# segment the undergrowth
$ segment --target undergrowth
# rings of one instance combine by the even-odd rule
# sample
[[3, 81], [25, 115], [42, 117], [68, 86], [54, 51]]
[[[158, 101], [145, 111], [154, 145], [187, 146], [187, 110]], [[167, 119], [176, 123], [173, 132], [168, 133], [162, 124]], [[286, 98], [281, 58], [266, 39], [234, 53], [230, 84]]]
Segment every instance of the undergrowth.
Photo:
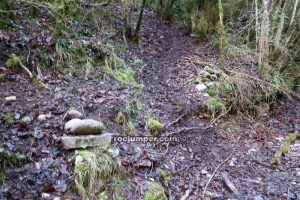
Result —
[[251, 111], [255, 112], [254, 109], [257, 105], [259, 106], [264, 103], [270, 104], [277, 100], [277, 97], [281, 95], [283, 96], [290, 97], [293, 92], [289, 88], [288, 84], [284, 81], [282, 77], [278, 76], [270, 76], [269, 80], [265, 80], [258, 77], [254, 75], [253, 76], [243, 71], [239, 70], [231, 70], [229, 75], [223, 73], [218, 77], [217, 84], [209, 87], [207, 91], [209, 95], [208, 104], [208, 109], [214, 118], [217, 114], [221, 114], [229, 111]]
[[108, 185], [114, 184], [118, 185], [117, 181], [121, 181], [121, 179], [115, 177], [121, 177], [122, 173], [121, 165], [117, 150], [109, 147], [100, 147], [92, 150], [79, 150], [75, 152], [75, 158], [74, 177], [75, 181], [76, 189], [82, 199], [97, 199], [97, 195], [101, 195], [106, 190]]

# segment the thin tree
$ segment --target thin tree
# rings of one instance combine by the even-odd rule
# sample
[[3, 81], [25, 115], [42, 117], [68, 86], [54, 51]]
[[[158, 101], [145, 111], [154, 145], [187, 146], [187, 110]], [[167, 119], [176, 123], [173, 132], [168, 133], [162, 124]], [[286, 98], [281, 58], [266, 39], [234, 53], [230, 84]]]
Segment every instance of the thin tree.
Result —
[[143, 16], [144, 11], [146, 3], [146, 0], [143, 0], [142, 3], [141, 9], [139, 15], [139, 16], [136, 27], [134, 35], [134, 37], [137, 41], [139, 37], [139, 33], [141, 28]]

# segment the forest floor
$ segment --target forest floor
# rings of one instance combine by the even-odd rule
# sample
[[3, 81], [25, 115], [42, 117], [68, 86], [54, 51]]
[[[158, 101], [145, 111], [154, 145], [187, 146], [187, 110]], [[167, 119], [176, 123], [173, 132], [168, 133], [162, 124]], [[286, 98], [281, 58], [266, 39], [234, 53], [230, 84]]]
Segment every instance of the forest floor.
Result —
[[[152, 179], [161, 183], [170, 199], [179, 199], [187, 193], [190, 199], [202, 199], [203, 188], [209, 182], [205, 195], [207, 199], [300, 199], [300, 141], [295, 142], [286, 156], [282, 158], [280, 169], [270, 169], [269, 164], [275, 153], [279, 149], [283, 139], [292, 131], [300, 128], [300, 103], [296, 101], [287, 101], [281, 107], [255, 118], [242, 113], [234, 114], [227, 114], [225, 118], [220, 118], [211, 126], [210, 121], [201, 117], [198, 110], [204, 106], [205, 96], [196, 89], [196, 83], [184, 84], [198, 75], [194, 67], [205, 68], [204, 63], [218, 64], [218, 53], [207, 43], [197, 45], [197, 38], [190, 36], [179, 26], [169, 25], [156, 19], [153, 12], [147, 11], [144, 17], [144, 24], [141, 31], [141, 41], [139, 45], [130, 44], [126, 52], [126, 59], [137, 57], [144, 61], [142, 68], [134, 68], [137, 72], [137, 80], [141, 90], [138, 94], [130, 86], [126, 86], [106, 76], [100, 80], [94, 76], [81, 79], [50, 73], [44, 78], [53, 90], [39, 90], [24, 75], [12, 74], [0, 82], [1, 111], [2, 119], [0, 126], [1, 140], [6, 148], [25, 155], [27, 162], [23, 165], [10, 171], [0, 189], [0, 199], [53, 199], [57, 197], [67, 197], [71, 199], [78, 199], [73, 190], [72, 152], [64, 150], [59, 140], [63, 133], [63, 116], [68, 109], [73, 107], [83, 112], [86, 118], [101, 119], [106, 126], [106, 132], [123, 133], [123, 127], [115, 124], [117, 113], [125, 109], [126, 105], [132, 106], [141, 105], [135, 123], [137, 135], [146, 136], [145, 119], [154, 117], [167, 126], [161, 136], [169, 135], [179, 138], [180, 142], [163, 145], [159, 144], [153, 145], [137, 143], [114, 143], [120, 150], [121, 159], [129, 181], [138, 186], [135, 191], [126, 191], [125, 199], [142, 199], [147, 185]], [[4, 119], [5, 113], [14, 113], [16, 120], [13, 124], [6, 123]], [[26, 115], [34, 119], [28, 126], [18, 121]], [[8, 104], [2, 99], [12, 95], [17, 96], [17, 101]], [[35, 118], [42, 113], [47, 114], [47, 120], [41, 123]], [[159, 169], [166, 171], [170, 181], [160, 175]], [[213, 174], [219, 164], [223, 165]], [[93, 74], [101, 73], [100, 69]]]

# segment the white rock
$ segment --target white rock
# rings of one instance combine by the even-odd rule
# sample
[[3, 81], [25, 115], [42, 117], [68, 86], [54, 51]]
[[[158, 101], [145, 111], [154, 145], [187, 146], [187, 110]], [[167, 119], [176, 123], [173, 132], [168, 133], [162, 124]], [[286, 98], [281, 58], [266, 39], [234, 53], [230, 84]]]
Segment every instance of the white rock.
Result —
[[43, 114], [39, 115], [37, 119], [38, 119], [38, 121], [42, 122], [46, 120], [47, 119], [47, 115]]
[[209, 97], [209, 95], [210, 94], [206, 93], [201, 94], [205, 97]]
[[214, 82], [210, 82], [206, 83], [207, 88], [208, 87], [212, 87], [216, 85], [216, 83]]
[[16, 96], [9, 96], [5, 98], [5, 101], [8, 102], [16, 101], [17, 100]]
[[203, 169], [202, 171], [201, 169], [201, 174], [205, 175], [210, 173], [207, 171], [207, 170]]
[[32, 119], [30, 118], [32, 117], [26, 116], [22, 118], [22, 121], [26, 123], [27, 124], [31, 123]]
[[208, 87], [204, 84], [197, 84], [196, 87], [197, 90], [201, 92], [206, 90], [207, 88]]
[[65, 124], [64, 129], [66, 130], [64, 131], [69, 131], [72, 127], [73, 126], [81, 121], [81, 119], [73, 119], [69, 121]]
[[85, 119], [83, 120], [77, 119], [75, 122], [73, 118], [72, 122], [69, 121], [65, 126], [65, 130], [68, 131], [73, 134], [78, 135], [86, 135], [101, 134], [101, 133], [104, 128], [104, 126], [102, 122], [91, 119]]
[[70, 109], [67, 113], [67, 119], [82, 119], [84, 116], [82, 113], [74, 109]]
[[108, 133], [103, 133], [105, 134], [98, 135], [94, 135], [76, 136], [63, 136], [61, 139], [64, 149], [68, 150], [73, 149], [83, 148], [101, 146], [110, 144], [112, 139], [112, 135]]

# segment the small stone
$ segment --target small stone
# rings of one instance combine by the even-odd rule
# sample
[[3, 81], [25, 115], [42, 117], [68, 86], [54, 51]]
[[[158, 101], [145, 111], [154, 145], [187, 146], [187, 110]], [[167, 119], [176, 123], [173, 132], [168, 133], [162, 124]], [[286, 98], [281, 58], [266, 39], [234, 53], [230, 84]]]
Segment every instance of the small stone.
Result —
[[212, 87], [216, 85], [216, 83], [214, 82], [210, 82], [206, 83], [207, 88], [208, 87]]
[[39, 122], [42, 122], [46, 120], [47, 119], [47, 115], [43, 114], [42, 114], [37, 117], [39, 118], [37, 118]]
[[22, 118], [22, 121], [27, 124], [31, 123], [32, 121], [31, 117], [27, 116], [26, 116]]
[[209, 173], [208, 171], [203, 169], [202, 171], [201, 169], [201, 174], [205, 175]]
[[201, 94], [205, 97], [209, 97], [209, 95], [210, 94], [206, 93]]
[[15, 119], [18, 120], [19, 120], [21, 116], [19, 115], [21, 114], [17, 113], [15, 115]]
[[216, 81], [218, 79], [217, 75], [213, 74], [209, 76], [209, 79], [213, 80], [211, 81]]
[[82, 113], [74, 109], [70, 109], [68, 112], [66, 117], [68, 118], [66, 119], [82, 119], [84, 116]]
[[16, 101], [17, 100], [16, 96], [9, 96], [5, 98], [5, 101], [8, 102]]
[[256, 200], [265, 200], [261, 197], [263, 196], [258, 195], [253, 198]]
[[61, 141], [65, 150], [76, 149], [82, 148], [93, 147], [99, 146], [106, 145], [110, 144], [112, 139], [112, 135], [108, 133], [104, 133], [106, 134], [97, 135], [93, 135], [77, 136], [63, 136], [61, 139]]
[[196, 89], [201, 92], [206, 90], [207, 88], [208, 87], [204, 84], [198, 84], [197, 86], [196, 84]]

